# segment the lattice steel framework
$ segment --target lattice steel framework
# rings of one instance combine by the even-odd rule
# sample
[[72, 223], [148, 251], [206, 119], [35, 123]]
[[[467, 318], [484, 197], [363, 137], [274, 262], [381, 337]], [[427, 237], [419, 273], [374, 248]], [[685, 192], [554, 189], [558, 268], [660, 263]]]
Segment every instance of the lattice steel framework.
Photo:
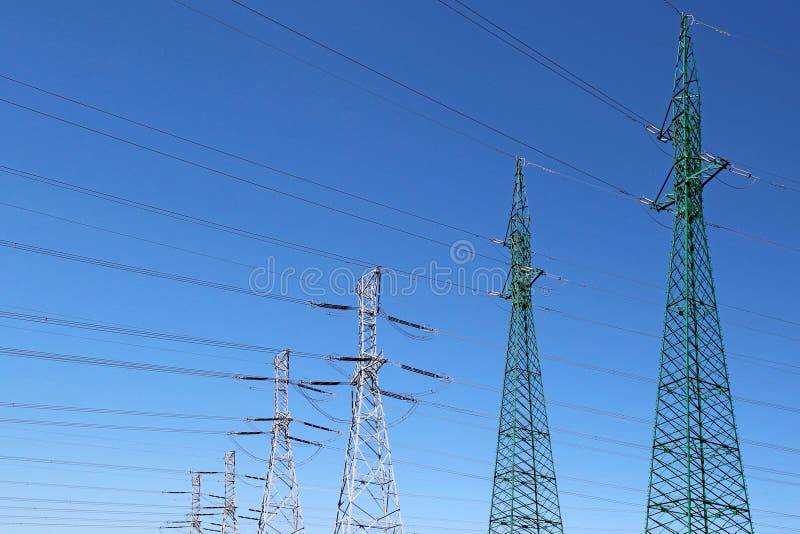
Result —
[[537, 344], [532, 307], [532, 285], [543, 272], [531, 266], [531, 234], [530, 215], [523, 172], [524, 162], [518, 158], [511, 211], [505, 242], [511, 253], [511, 266], [504, 296], [511, 301], [511, 313], [501, 409], [489, 528], [490, 534], [522, 533], [561, 534], [563, 530]]
[[224, 460], [224, 491], [223, 514], [221, 529], [222, 534], [239, 534], [236, 499], [235, 495], [236, 477], [236, 455], [235, 451], [230, 451], [225, 453]]
[[378, 533], [387, 534], [403, 534], [403, 529], [391, 453], [378, 380], [378, 372], [385, 361], [377, 351], [376, 325], [380, 310], [380, 291], [381, 271], [379, 266], [359, 279], [356, 289], [359, 305], [359, 355], [352, 383], [352, 416], [334, 534]]
[[275, 356], [274, 362], [275, 377], [274, 386], [274, 414], [271, 433], [271, 444], [268, 469], [258, 526], [258, 534], [303, 534], [305, 530], [299, 496], [299, 490], [289, 432], [289, 427], [292, 420], [289, 410], [288, 392], [289, 384], [290, 351], [286, 350]]
[[655, 203], [656, 210], [674, 206], [674, 224], [656, 414], [646, 525], [647, 534], [749, 534], [753, 531], [722, 341], [703, 212], [703, 186], [728, 163], [701, 152], [701, 122], [699, 86], [690, 31], [691, 18], [683, 15], [681, 27], [674, 91], [661, 136], [674, 142], [673, 188], [665, 203]]
[[201, 476], [198, 474], [193, 474], [191, 480], [192, 489], [191, 492], [191, 506], [190, 529], [190, 534], [202, 534], [203, 531], [201, 519], [202, 515], [201, 492]]

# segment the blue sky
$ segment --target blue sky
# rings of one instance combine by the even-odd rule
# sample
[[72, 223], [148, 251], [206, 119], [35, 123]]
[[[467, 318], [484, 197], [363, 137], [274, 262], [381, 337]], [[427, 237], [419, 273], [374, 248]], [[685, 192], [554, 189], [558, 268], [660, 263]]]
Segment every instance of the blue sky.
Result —
[[[489, 237], [503, 237], [513, 184], [514, 160], [462, 134], [566, 174], [575, 173], [360, 69], [226, 2], [188, 0], [191, 4], [294, 56], [257, 43], [171, 1], [130, 3], [31, 1], [4, 5], [3, 74], [355, 194]], [[529, 166], [526, 170], [538, 265], [570, 282], [544, 281], [536, 319], [565, 527], [570, 532], [635, 532], [643, 528], [655, 392], [663, 303], [671, 221], [624, 197]], [[341, 211], [334, 212], [0, 102], [2, 157], [0, 164], [254, 232], [402, 270], [454, 267], [447, 244], [467, 238], [481, 255], [503, 257], [504, 251], [488, 241], [413, 218], [161, 135], [1, 79], [0, 97]], [[671, 162], [642, 129], [430, 0], [392, 4], [357, 1], [304, 3], [251, 1], [254, 6], [373, 67], [639, 195], [654, 196]], [[706, 219], [764, 239], [708, 230], [731, 377], [742, 447], [756, 527], [760, 533], [799, 530], [800, 466], [796, 351], [800, 330], [796, 308], [798, 256], [796, 194], [767, 183], [798, 184], [760, 172], [757, 184], [725, 173], [706, 190]], [[189, 490], [188, 469], [220, 470], [224, 451], [234, 448], [224, 432], [251, 429], [244, 422], [61, 412], [2, 407], [0, 513], [3, 533], [45, 533], [62, 524], [98, 531], [147, 531], [188, 511], [188, 497], [160, 495], [160, 490]], [[473, 415], [423, 405], [390, 430], [406, 532], [482, 532], [486, 527], [503, 365], [508, 309], [498, 298], [437, 293], [423, 286], [408, 294], [384, 294], [386, 312], [442, 330], [430, 340], [411, 339], [382, 322], [378, 341], [387, 358], [455, 377], [448, 387], [388, 366], [381, 374], [384, 389], [404, 393], [438, 392], [423, 399], [469, 409]], [[348, 354], [356, 350], [356, 318], [299, 305], [175, 282], [1, 247], [5, 278], [1, 310], [139, 327], [312, 352]], [[253, 269], [265, 264], [289, 275], [288, 294], [305, 299], [299, 273], [321, 273], [320, 287], [344, 267], [356, 277], [364, 268], [237, 236], [2, 173], [5, 194], [0, 204], [2, 239], [247, 288]], [[697, 19], [735, 34], [730, 37], [696, 25], [695, 44], [702, 89], [705, 149], [798, 180], [794, 158], [798, 45], [790, 37], [799, 8], [792, 2], [751, 3], [684, 3]], [[654, 1], [470, 4], [654, 122], [661, 121], [670, 95], [679, 19], [663, 2]], [[3, 356], [2, 401], [242, 417], [271, 415], [272, 393], [237, 381], [76, 365]], [[0, 346], [252, 374], [271, 374], [271, 355], [151, 340], [2, 319]], [[341, 437], [298, 469], [309, 533], [332, 529], [346, 436]], [[27, 424], [19, 419], [212, 430], [216, 435]], [[296, 357], [293, 378], [333, 381], [341, 376], [326, 362]], [[293, 390], [290, 404], [296, 418], [337, 426]], [[20, 458], [165, 468], [158, 473], [27, 461]], [[318, 407], [339, 418], [348, 416], [348, 393], [345, 388]], [[239, 451], [240, 473], [264, 476], [265, 464]], [[268, 455], [266, 438], [242, 437], [239, 442], [256, 458]], [[240, 507], [257, 506], [261, 488], [239, 485]], [[499, 264], [480, 255], [462, 266], [468, 275]], [[402, 402], [386, 398], [387, 415], [393, 422], [408, 410]], [[327, 291], [312, 298], [353, 305], [355, 297]], [[299, 427], [295, 433], [313, 441], [329, 438]], [[37, 483], [114, 488], [106, 490], [44, 486]], [[219, 494], [222, 482], [210, 476], [205, 487]], [[314, 448], [296, 447], [297, 460], [309, 458]], [[597, 367], [625, 371], [638, 379], [597, 371]]]

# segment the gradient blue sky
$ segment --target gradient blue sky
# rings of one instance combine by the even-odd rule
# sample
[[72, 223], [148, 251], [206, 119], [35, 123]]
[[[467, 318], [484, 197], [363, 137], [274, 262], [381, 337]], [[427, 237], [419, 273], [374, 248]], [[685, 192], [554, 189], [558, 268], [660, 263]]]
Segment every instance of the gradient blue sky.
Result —
[[[512, 189], [513, 160], [167, 1], [3, 2], [2, 73], [342, 189], [489, 236], [503, 237]], [[643, 529], [655, 384], [591, 370], [590, 365], [656, 378], [670, 233], [668, 217], [651, 214], [636, 202], [528, 166], [527, 174], [538, 266], [574, 282], [545, 281], [551, 291], [536, 293], [536, 303], [561, 312], [539, 311], [537, 324], [556, 460], [567, 532], [634, 532]], [[654, 196], [668, 169], [670, 159], [634, 124], [483, 33], [432, 0], [408, 2], [251, 2], [254, 6], [414, 86], [640, 195]], [[747, 472], [753, 513], [759, 533], [800, 531], [800, 450], [797, 348], [798, 193], [725, 175], [706, 190], [708, 220], [787, 245], [782, 247], [712, 229], [709, 235], [734, 395], [785, 407], [735, 403]], [[1, 423], [0, 530], [13, 534], [52, 532], [57, 524], [81, 525], [67, 531], [117, 532], [123, 519], [133, 532], [153, 532], [163, 519], [179, 519], [188, 509], [188, 497], [159, 495], [160, 490], [189, 490], [188, 469], [220, 470], [224, 451], [234, 447], [223, 432], [251, 428], [243, 423], [82, 414], [1, 408], [3, 418], [219, 430], [219, 435], [200, 435]], [[403, 270], [453, 265], [447, 247], [352, 219], [0, 103], [1, 164]], [[303, 306], [213, 290], [2, 248], [0, 255], [6, 277], [0, 307], [317, 352], [351, 353], [356, 347], [356, 318], [332, 316]], [[360, 275], [359, 267], [214, 231], [0, 173], [5, 192], [0, 207], [3, 239], [246, 287], [252, 268], [274, 259], [277, 270], [319, 268], [325, 279], [339, 266]], [[795, 162], [799, 46], [792, 37], [800, 10], [794, 2], [684, 2], [687, 11], [737, 37], [695, 27], [707, 150], [799, 179]], [[473, 6], [653, 121], [661, 121], [670, 94], [679, 20], [661, 1], [481, 3]], [[497, 423], [490, 419], [423, 406], [390, 431], [407, 532], [481, 532], [486, 528]], [[2, 401], [248, 417], [272, 413], [272, 393], [231, 381], [3, 358]], [[493, 415], [498, 412], [508, 305], [486, 296], [437, 295], [422, 286], [410, 295], [384, 295], [386, 312], [482, 341], [478, 343], [443, 335], [418, 342], [381, 323], [379, 343], [386, 357], [491, 388], [455, 383], [426, 399]], [[0, 80], [1, 97], [352, 213], [449, 243], [468, 238], [483, 255], [505, 254], [494, 245], [236, 161]], [[271, 374], [271, 356], [3, 321], [1, 346], [255, 374]], [[224, 1], [187, 0], [192, 4], [292, 54], [498, 148], [561, 171], [568, 169], [448, 113]], [[344, 434], [298, 470], [309, 533], [332, 529], [346, 438]], [[381, 384], [393, 392], [423, 392], [438, 384], [387, 366]], [[24, 462], [5, 458], [27, 457], [177, 469], [155, 473]], [[324, 362], [295, 358], [291, 368], [296, 379], [338, 379], [338, 373]], [[20, 207], [224, 258], [225, 262], [57, 220]], [[290, 403], [296, 418], [335, 425], [294, 392]], [[322, 407], [337, 417], [348, 417], [348, 393], [343, 389]], [[15, 485], [15, 480], [108, 487], [126, 491]], [[240, 473], [263, 476], [265, 465], [240, 452]], [[251, 436], [240, 441], [255, 457], [268, 455], [266, 439]], [[257, 507], [261, 489], [241, 484], [239, 505]], [[565, 403], [631, 416], [627, 420], [569, 408]], [[408, 406], [387, 398], [389, 419], [400, 418]], [[327, 293], [317, 298], [354, 305], [354, 297]], [[498, 264], [479, 258], [465, 265], [467, 272]], [[648, 336], [576, 320], [569, 315], [620, 326]], [[291, 277], [290, 295], [304, 297], [297, 276]], [[298, 427], [295, 433], [311, 440], [327, 438]], [[203, 487], [219, 494], [221, 480], [210, 478]], [[27, 498], [101, 503], [33, 502]], [[759, 365], [734, 353], [770, 360]], [[314, 451], [297, 446], [298, 461]]]

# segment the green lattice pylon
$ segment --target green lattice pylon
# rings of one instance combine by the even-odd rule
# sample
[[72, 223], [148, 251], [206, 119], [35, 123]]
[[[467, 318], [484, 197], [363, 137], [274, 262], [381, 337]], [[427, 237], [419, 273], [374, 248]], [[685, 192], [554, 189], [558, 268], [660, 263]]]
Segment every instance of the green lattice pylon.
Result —
[[517, 165], [512, 207], [505, 242], [511, 253], [511, 265], [504, 295], [511, 303], [511, 313], [500, 417], [489, 526], [489, 534], [527, 533], [559, 534], [563, 532], [538, 351], [532, 309], [532, 284], [543, 272], [531, 266], [531, 244], [530, 217], [523, 173], [523, 162], [517, 159]]
[[656, 209], [673, 209], [674, 221], [656, 415], [647, 511], [646, 534], [749, 534], [753, 531], [722, 341], [703, 212], [703, 186], [728, 163], [701, 151], [701, 123], [699, 87], [690, 32], [690, 17], [683, 16], [674, 90], [661, 138], [672, 140], [674, 148], [673, 186], [664, 203], [655, 202]]

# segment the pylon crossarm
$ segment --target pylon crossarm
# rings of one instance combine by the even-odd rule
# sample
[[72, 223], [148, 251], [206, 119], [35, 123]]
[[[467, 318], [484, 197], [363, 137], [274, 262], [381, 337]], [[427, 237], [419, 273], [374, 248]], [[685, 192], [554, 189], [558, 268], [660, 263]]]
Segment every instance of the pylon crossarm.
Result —
[[[714, 159], [710, 161], [703, 159], [707, 164], [701, 167], [700, 171], [696, 173], [688, 175], [688, 180], [699, 180], [701, 184], [700, 187], [703, 188], [709, 183], [721, 172], [730, 166], [728, 161], [718, 157], [712, 156]], [[676, 192], [672, 191], [666, 194], [663, 201], [660, 200], [664, 190], [672, 177], [675, 170], [675, 163], [671, 168], [660, 189], [654, 200], [644, 199], [646, 204], [657, 211], [664, 211], [669, 209], [676, 203]]]

